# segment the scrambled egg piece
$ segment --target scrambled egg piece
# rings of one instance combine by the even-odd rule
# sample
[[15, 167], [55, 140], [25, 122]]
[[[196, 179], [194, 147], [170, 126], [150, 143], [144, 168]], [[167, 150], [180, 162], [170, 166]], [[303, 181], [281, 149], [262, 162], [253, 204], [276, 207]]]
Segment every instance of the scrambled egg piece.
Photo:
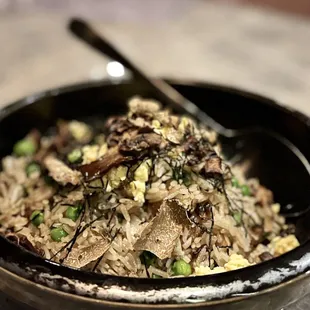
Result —
[[152, 121], [152, 125], [155, 129], [159, 129], [161, 126], [160, 122], [158, 120], [154, 120]]
[[206, 275], [215, 274], [238, 269], [250, 266], [251, 265], [247, 259], [246, 259], [241, 255], [236, 254], [232, 254], [229, 258], [229, 261], [223, 266], [225, 267], [216, 267], [212, 269], [211, 268], [207, 266], [203, 266], [195, 267], [195, 274], [198, 275]]
[[178, 127], [178, 130], [184, 134], [188, 125], [191, 124], [189, 119], [186, 117], [182, 117], [180, 123]]
[[[94, 188], [98, 188], [102, 187], [102, 183], [100, 179], [96, 179], [92, 181], [89, 183], [90, 186]], [[104, 178], [103, 176], [102, 180], [105, 185], [106, 180], [105, 176]]]
[[106, 143], [102, 144], [99, 148], [98, 153], [98, 158], [100, 158], [107, 152], [108, 148]]
[[134, 179], [135, 180], [130, 183], [130, 189], [134, 198], [134, 200], [142, 204], [144, 203], [145, 199], [144, 194], [145, 196], [146, 187], [145, 183], [148, 181], [149, 177], [150, 169], [151, 169], [152, 161], [149, 159], [141, 163], [139, 167], [135, 170], [134, 175]]
[[92, 132], [89, 126], [86, 124], [82, 122], [76, 121], [71, 121], [69, 124], [69, 130], [71, 134], [74, 138], [76, 140], [79, 142], [83, 143], [87, 143], [91, 138], [92, 134]]
[[97, 160], [99, 147], [98, 145], [87, 145], [82, 148], [83, 156], [83, 160], [82, 164], [88, 164]]
[[83, 164], [88, 164], [95, 161], [104, 155], [107, 151], [107, 145], [105, 144], [101, 145], [103, 146], [95, 145], [87, 145], [82, 148], [83, 156]]
[[278, 214], [279, 214], [280, 210], [280, 204], [276, 203], [274, 204], [272, 204], [271, 208], [273, 212], [273, 213]]
[[112, 168], [104, 178], [104, 182], [108, 182], [106, 189], [107, 192], [109, 192], [119, 187], [121, 182], [125, 180], [127, 176], [127, 172], [128, 168], [124, 166], [120, 166], [116, 168]]
[[134, 197], [134, 200], [140, 203], [144, 203], [145, 199], [144, 198], [145, 191], [146, 189], [145, 182], [137, 181], [132, 181], [130, 184], [130, 188], [132, 193]]
[[273, 250], [275, 255], [278, 256], [279, 256], [287, 252], [292, 250], [300, 245], [295, 235], [289, 235], [285, 237], [275, 237], [271, 242], [269, 245], [269, 247]]
[[226, 271], [230, 271], [242, 268], [247, 267], [251, 265], [247, 259], [246, 259], [241, 255], [236, 254], [232, 254], [229, 259], [229, 260], [224, 266], [224, 267]]
[[138, 181], [144, 182], [148, 181], [150, 169], [152, 162], [149, 158], [148, 160], [144, 161], [135, 171], [134, 175], [134, 179]]

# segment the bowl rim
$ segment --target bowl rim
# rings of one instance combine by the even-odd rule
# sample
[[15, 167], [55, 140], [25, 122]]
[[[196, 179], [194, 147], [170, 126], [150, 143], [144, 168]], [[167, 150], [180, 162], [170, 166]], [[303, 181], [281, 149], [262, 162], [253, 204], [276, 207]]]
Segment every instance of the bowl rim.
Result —
[[[164, 295], [174, 296], [173, 302], [180, 302], [186, 304], [190, 303], [183, 289], [196, 288], [200, 287], [205, 295], [201, 298], [196, 294], [196, 299], [208, 304], [214, 303], [226, 302], [240, 298], [238, 295], [242, 294], [242, 298], [252, 297], [262, 293], [275, 290], [286, 284], [297, 281], [308, 274], [304, 272], [310, 271], [310, 254], [307, 255], [310, 249], [310, 241], [308, 241], [294, 250], [270, 261], [262, 263], [239, 270], [225, 273], [205, 276], [182, 278], [187, 280], [181, 281], [178, 279], [162, 279], [154, 281], [154, 279], [138, 279], [134, 278], [95, 274], [91, 272], [84, 272], [60, 265], [38, 257], [38, 261], [47, 264], [51, 269], [53, 274], [59, 274], [65, 278], [68, 273], [63, 270], [68, 270], [74, 274], [83, 274], [85, 278], [89, 277], [99, 279], [105, 284], [109, 278], [126, 283], [127, 287], [132, 288], [140, 282], [140, 287], [144, 287], [144, 293], [155, 287], [155, 283], [164, 287], [165, 293], [157, 296], [161, 301]], [[242, 89], [215, 83], [202, 82], [192, 80], [166, 79], [170, 83], [179, 86], [188, 86], [209, 89], [230, 94], [249, 98], [263, 105], [267, 105], [282, 112], [292, 114], [292, 117], [298, 118], [301, 122], [306, 124], [310, 129], [310, 118], [302, 113], [291, 108], [280, 104], [273, 100], [268, 98]], [[0, 122], [7, 116], [28, 105], [30, 105], [41, 99], [48, 97], [52, 97], [85, 89], [108, 86], [137, 83], [137, 81], [131, 80], [122, 81], [119, 83], [114, 83], [108, 80], [103, 81], [85, 82], [55, 88], [46, 90], [27, 96], [12, 103], [1, 109], [0, 114]], [[267, 273], [273, 270], [274, 281], [272, 284], [263, 282], [247, 283], [243, 280], [243, 289], [239, 292], [229, 293], [226, 287], [227, 294], [220, 300], [213, 296], [206, 294], [207, 285], [211, 284], [219, 280], [221, 284], [217, 286], [218, 293], [225, 285], [234, 283], [245, 276], [249, 270], [261, 274], [260, 280], [264, 280], [263, 276], [266, 276], [265, 267], [267, 268]], [[177, 290], [181, 293], [181, 297], [175, 297], [175, 292], [171, 288], [177, 286]], [[11, 242], [0, 235], [0, 241], [8, 244]], [[36, 257], [34, 254], [22, 249], [23, 252], [28, 252], [28, 256]], [[150, 302], [149, 298], [145, 294], [144, 298]], [[74, 276], [74, 279], [80, 279], [80, 276]], [[180, 291], [180, 282], [182, 282], [181, 286], [183, 291]], [[258, 290], [253, 288], [258, 286]], [[5, 271], [9, 269], [4, 267]], [[123, 287], [125, 284], [119, 284]], [[96, 298], [96, 300], [105, 300]], [[129, 282], [134, 279], [133, 283]], [[191, 282], [190, 286], [187, 282]]]
[[[73, 299], [74, 302], [83, 301], [94, 305], [99, 303], [103, 305], [116, 306], [123, 307], [125, 304], [127, 308], [138, 309], [145, 309], [146, 304], [136, 303], [125, 303], [117, 301], [107, 300], [95, 298], [90, 297], [81, 295], [74, 294], [64, 291], [53, 288], [46, 285], [40, 284], [18, 275], [13, 272], [2, 267], [0, 267], [0, 274], [6, 274], [6, 276], [14, 278], [18, 281], [26, 286], [31, 286], [43, 291], [63, 297], [67, 299]], [[304, 273], [289, 281], [275, 285], [275, 286], [253, 293], [248, 296], [240, 295], [217, 300], [201, 302], [202, 303], [191, 304], [191, 308], [200, 308], [206, 306], [213, 306], [237, 302], [246, 299], [268, 294], [276, 291], [281, 288], [292, 284], [310, 276], [308, 274]], [[147, 304], [148, 309], [158, 309], [164, 306], [166, 310], [167, 309], [180, 309], [187, 308], [189, 304], [185, 303], [181, 304], [164, 304]]]

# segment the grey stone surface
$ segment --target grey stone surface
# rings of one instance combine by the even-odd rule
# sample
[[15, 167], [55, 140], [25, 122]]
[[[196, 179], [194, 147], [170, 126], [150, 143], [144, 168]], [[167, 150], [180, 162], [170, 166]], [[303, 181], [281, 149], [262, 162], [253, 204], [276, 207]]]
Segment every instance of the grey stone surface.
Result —
[[[52, 1], [44, 0], [0, 0], [0, 37], [1, 41], [0, 74], [0, 107], [23, 96], [45, 89], [86, 80], [106, 78], [106, 67], [108, 60], [103, 58], [70, 36], [66, 30], [67, 17], [73, 14], [92, 18], [97, 29], [107, 35], [111, 41], [135, 62], [154, 76], [166, 76], [184, 79], [192, 79], [227, 84], [263, 94], [273, 98], [284, 104], [310, 115], [310, 39], [310, 22], [304, 19], [254, 9], [220, 5], [204, 0], [166, 0], [148, 1], [131, 0], [81, 1], [56, 1], [57, 5], [51, 5]], [[22, 309], [21, 306], [9, 301], [0, 293], [0, 309]], [[295, 305], [291, 305], [285, 309], [308, 309], [309, 296]]]

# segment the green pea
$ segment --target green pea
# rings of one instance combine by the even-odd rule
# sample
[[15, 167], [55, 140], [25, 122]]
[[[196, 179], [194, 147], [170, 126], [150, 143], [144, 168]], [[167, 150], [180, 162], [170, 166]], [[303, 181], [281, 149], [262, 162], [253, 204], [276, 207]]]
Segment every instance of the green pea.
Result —
[[152, 276], [153, 279], [161, 279], [162, 277], [158, 275], [154, 274]]
[[69, 206], [66, 211], [65, 213], [65, 217], [70, 219], [74, 221], [75, 221], [79, 218], [82, 208], [82, 206], [78, 205], [80, 206]]
[[30, 163], [26, 166], [26, 172], [27, 176], [29, 176], [33, 173], [42, 171], [41, 170], [40, 165], [34, 162]]
[[238, 181], [234, 176], [231, 180], [232, 186], [238, 188], [240, 187], [240, 185]]
[[237, 225], [241, 225], [242, 219], [242, 211], [236, 211], [232, 214], [235, 221], [236, 221]]
[[74, 163], [75, 163], [79, 162], [82, 158], [82, 153], [80, 149], [76, 149], [72, 151], [67, 155], [67, 157], [68, 161], [73, 164]]
[[60, 242], [62, 238], [67, 236], [69, 234], [61, 227], [54, 227], [56, 228], [52, 228], [50, 234], [51, 234], [51, 238], [55, 241], [58, 242]]
[[144, 251], [140, 256], [140, 258], [141, 262], [145, 264], [148, 267], [152, 265], [154, 265], [156, 258], [156, 257], [153, 253], [146, 251]]
[[172, 267], [172, 272], [173, 270], [174, 275], [179, 275], [188, 276], [192, 273], [191, 266], [191, 265], [187, 263], [183, 260], [182, 259], [180, 260], [175, 261]]
[[245, 196], [250, 196], [251, 194], [250, 188], [246, 185], [242, 185], [241, 188], [242, 194]]
[[14, 145], [13, 150], [14, 154], [18, 156], [26, 156], [33, 155], [36, 151], [36, 146], [34, 142], [31, 140], [26, 138], [19, 141]]
[[37, 227], [42, 223], [44, 222], [44, 216], [42, 212], [38, 210], [34, 211], [33, 211], [30, 217], [30, 219], [33, 225]]

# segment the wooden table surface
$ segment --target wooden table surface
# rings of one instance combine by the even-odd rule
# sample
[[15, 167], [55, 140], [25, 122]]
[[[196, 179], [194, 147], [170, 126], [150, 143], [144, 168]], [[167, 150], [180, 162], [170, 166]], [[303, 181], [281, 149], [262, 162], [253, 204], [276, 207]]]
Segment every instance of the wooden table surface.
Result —
[[[310, 24], [308, 20], [278, 13], [272, 13], [249, 7], [243, 8], [222, 5], [200, 0], [140, 1], [136, 0], [120, 1], [93, 1], [93, 7], [80, 0], [74, 7], [66, 6], [48, 11], [43, 8], [32, 10], [12, 9], [9, 4], [1, 7], [0, 1], [0, 34], [1, 42], [0, 73], [0, 107], [23, 96], [45, 89], [87, 80], [97, 80], [107, 77], [106, 68], [108, 60], [103, 58], [70, 36], [66, 30], [67, 17], [75, 13], [93, 19], [98, 30], [102, 31], [128, 56], [152, 75], [209, 81], [226, 84], [261, 93], [277, 100], [281, 103], [310, 115]], [[307, 299], [286, 309], [308, 309]], [[4, 296], [0, 296], [0, 309], [8, 309]], [[119, 8], [127, 4], [127, 10]], [[12, 309], [20, 309], [11, 303]]]

